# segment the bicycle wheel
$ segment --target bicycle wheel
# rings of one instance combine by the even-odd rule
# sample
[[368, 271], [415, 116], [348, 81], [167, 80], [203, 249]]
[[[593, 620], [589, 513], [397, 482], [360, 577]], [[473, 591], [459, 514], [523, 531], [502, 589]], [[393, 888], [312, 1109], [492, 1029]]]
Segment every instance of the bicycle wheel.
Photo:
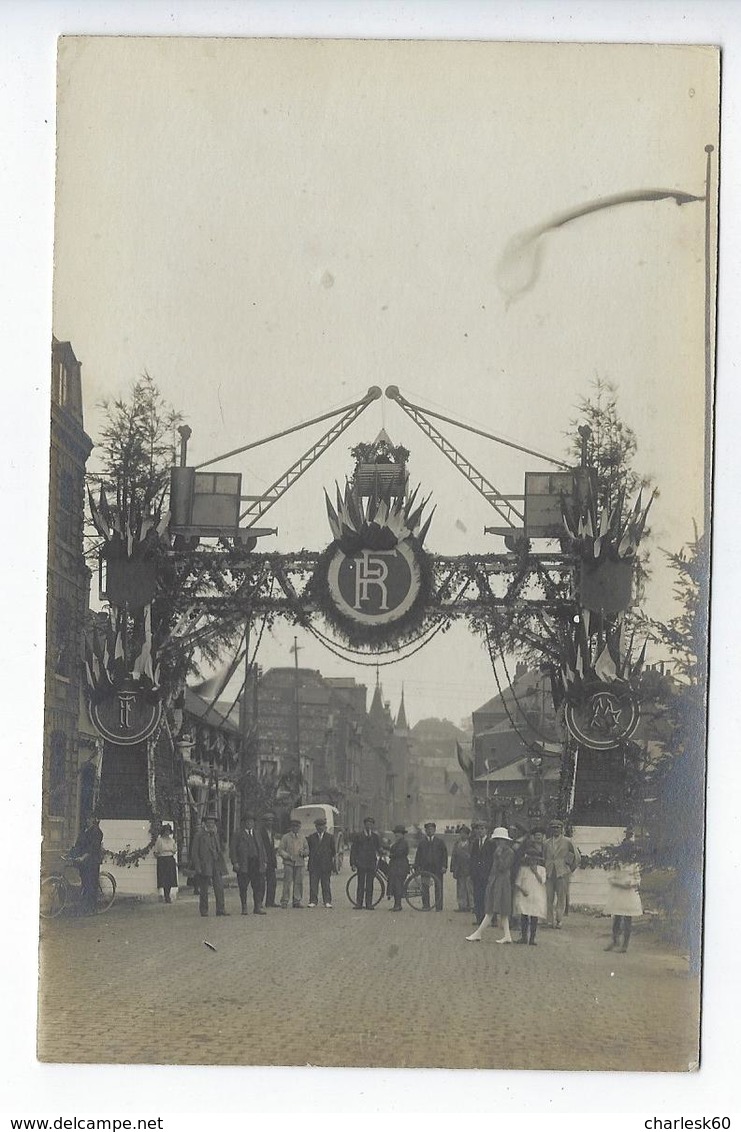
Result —
[[55, 875], [44, 878], [41, 883], [40, 904], [40, 915], [44, 918], [52, 918], [58, 916], [63, 910], [67, 902], [67, 884], [63, 877]]
[[434, 907], [435, 895], [435, 878], [433, 874], [423, 871], [419, 872], [415, 871], [410, 874], [405, 882], [403, 891], [404, 897], [409, 906], [415, 910], [422, 911], [428, 911]]
[[[372, 898], [372, 903], [374, 907], [383, 899], [386, 889], [384, 877], [378, 872], [376, 872], [373, 883]], [[359, 907], [356, 900], [357, 892], [357, 872], [355, 871], [350, 876], [346, 885], [346, 893], [348, 898], [354, 907]]]
[[115, 900], [116, 886], [115, 878], [109, 873], [103, 871], [99, 877], [98, 891], [95, 912], [100, 914], [108, 910]]

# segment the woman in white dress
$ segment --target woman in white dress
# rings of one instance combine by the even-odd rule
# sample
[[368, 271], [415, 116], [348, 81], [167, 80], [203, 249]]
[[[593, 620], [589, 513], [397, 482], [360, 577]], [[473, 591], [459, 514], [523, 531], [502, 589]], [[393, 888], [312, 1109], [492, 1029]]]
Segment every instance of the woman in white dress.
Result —
[[521, 936], [517, 942], [523, 944], [536, 945], [536, 932], [539, 918], [545, 918], [547, 913], [546, 876], [543, 860], [542, 840], [532, 835], [524, 843], [519, 855], [520, 859], [516, 870], [514, 884], [513, 911], [515, 916], [519, 915]]
[[[627, 951], [632, 929], [633, 918], [642, 916], [643, 912], [639, 891], [640, 885], [640, 868], [637, 862], [626, 859], [631, 855], [627, 850], [621, 854], [619, 849], [619, 856], [615, 863], [607, 869], [607, 877], [609, 888], [608, 898], [604, 911], [612, 916], [612, 940], [604, 950], [609, 951], [616, 950], [623, 953]], [[620, 936], [622, 932], [622, 945], [620, 945]]]

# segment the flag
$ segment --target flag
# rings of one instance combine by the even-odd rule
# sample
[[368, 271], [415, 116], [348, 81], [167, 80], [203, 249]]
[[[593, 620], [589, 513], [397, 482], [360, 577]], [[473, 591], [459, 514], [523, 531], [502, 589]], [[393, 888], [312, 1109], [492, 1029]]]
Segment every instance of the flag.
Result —
[[473, 756], [471, 751], [464, 751], [460, 743], [456, 740], [456, 752], [459, 765], [461, 769], [466, 775], [470, 782], [472, 782], [474, 770], [473, 765]]
[[704, 201], [705, 197], [669, 189], [645, 189], [616, 194], [599, 198], [557, 215], [544, 223], [517, 235], [507, 244], [496, 268], [498, 286], [505, 296], [507, 305], [533, 288], [538, 278], [545, 248], [542, 238], [574, 221], [596, 212], [624, 204], [642, 202], [654, 202], [672, 198], [678, 206], [691, 202]]

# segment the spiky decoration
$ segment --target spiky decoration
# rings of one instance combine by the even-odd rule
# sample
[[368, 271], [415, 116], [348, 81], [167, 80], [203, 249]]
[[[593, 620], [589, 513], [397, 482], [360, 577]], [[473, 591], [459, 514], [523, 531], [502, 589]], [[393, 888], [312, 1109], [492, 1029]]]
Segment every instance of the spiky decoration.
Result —
[[430, 495], [417, 504], [419, 486], [407, 497], [392, 497], [387, 494], [364, 497], [347, 481], [343, 493], [336, 484], [336, 508], [325, 491], [325, 498], [330, 527], [337, 543], [347, 553], [352, 553], [360, 549], [390, 550], [409, 538], [414, 538], [420, 548], [429, 530], [435, 507], [423, 523], [423, 513], [430, 501]]

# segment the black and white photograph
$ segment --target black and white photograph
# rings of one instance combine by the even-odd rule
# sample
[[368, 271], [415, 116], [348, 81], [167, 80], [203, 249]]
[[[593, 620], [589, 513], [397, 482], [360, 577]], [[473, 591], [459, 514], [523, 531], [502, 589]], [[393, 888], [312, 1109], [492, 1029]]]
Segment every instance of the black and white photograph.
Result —
[[475, 1070], [685, 1078], [702, 1073], [703, 967], [708, 936], [706, 859], [716, 373], [722, 51], [718, 44], [481, 38], [116, 34], [106, 34], [65, 33], [56, 41], [56, 144], [48, 373], [36, 375], [49, 415], [46, 589], [37, 790], [28, 838], [39, 838], [36, 1056], [41, 1066], [280, 1068], [313, 1071]]

